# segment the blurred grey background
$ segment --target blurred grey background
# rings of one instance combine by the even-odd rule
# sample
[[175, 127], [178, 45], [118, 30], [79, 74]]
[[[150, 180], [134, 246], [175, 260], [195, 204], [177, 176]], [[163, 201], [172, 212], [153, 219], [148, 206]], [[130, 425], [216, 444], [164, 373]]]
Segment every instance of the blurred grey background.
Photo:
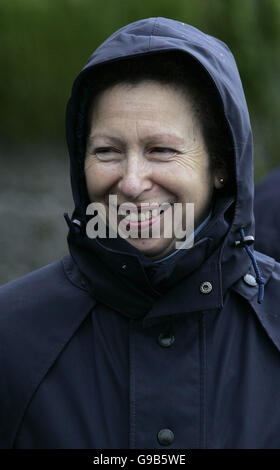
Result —
[[0, 238], [1, 253], [0, 284], [7, 282], [32, 270], [56, 260], [67, 252], [67, 225], [63, 216], [64, 211], [68, 211], [70, 216], [73, 208], [71, 191], [68, 173], [68, 158], [66, 148], [57, 144], [52, 146], [46, 144], [42, 146], [37, 145], [19, 148], [0, 146], [1, 161], [0, 184], [0, 219], [1, 223]]
[[280, 67], [280, 0], [173, 0], [144, 0], [137, 2], [125, 0], [0, 0], [0, 68], [0, 101], [1, 105], [0, 124], [0, 285], [60, 258], [67, 252], [67, 226], [63, 216], [64, 211], [72, 212], [73, 208], [70, 181], [68, 157], [64, 134], [64, 122], [65, 108], [73, 80], [94, 49], [114, 31], [128, 23], [145, 17], [162, 16], [173, 18], [189, 23], [226, 42], [234, 53], [241, 75], [252, 121], [255, 144], [255, 180], [259, 180], [280, 163], [279, 151], [280, 143], [279, 121], [280, 109], [279, 77]]

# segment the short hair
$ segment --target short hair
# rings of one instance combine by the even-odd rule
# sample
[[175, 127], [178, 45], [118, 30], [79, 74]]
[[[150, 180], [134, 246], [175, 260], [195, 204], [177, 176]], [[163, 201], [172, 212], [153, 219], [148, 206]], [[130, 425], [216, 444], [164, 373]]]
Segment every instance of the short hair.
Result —
[[153, 53], [128, 57], [105, 63], [95, 67], [87, 73], [85, 85], [86, 97], [84, 101], [86, 105], [83, 136], [86, 132], [85, 142], [88, 136], [90, 127], [90, 113], [101, 93], [112, 86], [120, 84], [135, 85], [148, 80], [156, 81], [161, 84], [172, 85], [179, 89], [191, 99], [194, 115], [200, 125], [210, 159], [211, 170], [225, 170], [227, 174], [227, 182], [223, 189], [218, 191], [224, 195], [233, 192], [234, 158], [234, 149], [233, 138], [224, 114], [223, 103], [214, 83], [199, 62], [191, 56], [179, 51], [167, 51]]

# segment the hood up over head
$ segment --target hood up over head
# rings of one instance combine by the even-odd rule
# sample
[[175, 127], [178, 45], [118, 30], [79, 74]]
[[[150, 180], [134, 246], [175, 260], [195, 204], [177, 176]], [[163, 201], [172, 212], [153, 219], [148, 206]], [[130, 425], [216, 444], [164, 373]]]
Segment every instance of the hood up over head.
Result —
[[[102, 289], [95, 278], [107, 264], [106, 278], [114, 283], [123, 282], [127, 292], [136, 288], [136, 279], [139, 273], [133, 272], [134, 287], [126, 276], [121, 282], [115, 279], [120, 276], [120, 265], [128, 260], [134, 267], [140, 263], [142, 274], [145, 267], [153, 265], [148, 259], [123, 240], [113, 240], [114, 244], [101, 244], [95, 239], [88, 239], [85, 233], [85, 226], [87, 222], [86, 209], [89, 202], [84, 173], [85, 137], [85, 118], [88, 96], [85, 92], [88, 76], [108, 62], [121, 60], [126, 58], [171, 51], [179, 51], [189, 57], [201, 66], [217, 92], [217, 99], [221, 101], [224, 117], [232, 138], [232, 163], [234, 184], [232, 193], [220, 199], [216, 205], [213, 215], [193, 247], [176, 257], [176, 268], [172, 260], [172, 268], [157, 268], [165, 273], [164, 277], [169, 279], [169, 284], [162, 284], [167, 288], [179, 283], [182, 277], [191, 277], [196, 270], [195, 276], [202, 279], [202, 270], [207, 270], [216, 281], [217, 288], [213, 294], [213, 307], [222, 305], [223, 295], [228, 287], [247, 272], [252, 262], [255, 269], [260, 287], [259, 301], [262, 296], [262, 279], [255, 262], [254, 256], [248, 245], [252, 243], [254, 234], [253, 199], [254, 188], [253, 181], [253, 148], [251, 126], [246, 102], [238, 70], [233, 55], [225, 43], [185, 23], [165, 18], [149, 18], [134, 22], [115, 32], [97, 48], [75, 80], [67, 107], [66, 128], [71, 165], [71, 182], [75, 207], [71, 220], [66, 216], [69, 227], [68, 241], [71, 254], [88, 280], [95, 295], [104, 302], [104, 297], [100, 293]], [[160, 289], [149, 291], [147, 278], [138, 288], [143, 298], [142, 312], [147, 312], [158, 297]], [[94, 257], [89, 266], [89, 251]], [[126, 298], [127, 312], [131, 306]], [[113, 307], [118, 309], [115, 302]]]

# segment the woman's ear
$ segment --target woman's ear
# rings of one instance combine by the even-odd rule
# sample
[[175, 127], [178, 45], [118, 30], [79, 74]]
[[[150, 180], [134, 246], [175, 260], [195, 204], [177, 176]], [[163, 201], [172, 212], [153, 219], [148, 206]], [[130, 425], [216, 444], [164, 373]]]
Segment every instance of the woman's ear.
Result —
[[214, 187], [217, 189], [221, 189], [225, 186], [226, 180], [226, 176], [223, 174], [216, 174], [214, 178]]

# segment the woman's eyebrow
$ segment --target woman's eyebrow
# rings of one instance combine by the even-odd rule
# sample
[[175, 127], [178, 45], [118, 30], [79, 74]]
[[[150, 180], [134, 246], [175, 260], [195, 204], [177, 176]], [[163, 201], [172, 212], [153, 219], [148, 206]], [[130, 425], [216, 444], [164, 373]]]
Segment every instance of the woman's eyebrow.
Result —
[[105, 134], [96, 134], [94, 135], [90, 135], [88, 138], [88, 142], [92, 143], [90, 144], [95, 144], [95, 141], [98, 139], [104, 139], [113, 141], [117, 143], [121, 143], [122, 141], [120, 138], [112, 136], [113, 135]]
[[[140, 140], [144, 142], [158, 142], [160, 141], [176, 145], [183, 145], [185, 144], [185, 140], [181, 137], [178, 136], [174, 134], [166, 133], [153, 133], [145, 136], [141, 139]], [[90, 147], [95, 144], [95, 141], [100, 138], [102, 138], [108, 140], [117, 144], [123, 144], [123, 140], [117, 137], [107, 134], [101, 133], [89, 136], [88, 140], [90, 144]]]
[[160, 142], [168, 143], [176, 145], [183, 145], [185, 144], [185, 140], [181, 137], [178, 136], [174, 134], [166, 133], [154, 133], [156, 134], [151, 134], [147, 136], [142, 140], [144, 140], [152, 142], [154, 141], [157, 142], [162, 141]]
[[104, 139], [108, 141], [112, 142], [118, 145], [120, 145], [122, 144], [122, 140], [118, 138], [107, 134], [102, 134], [102, 133], [100, 134], [92, 135], [88, 137], [88, 141], [87, 144], [89, 151], [92, 151], [94, 147], [96, 144], [96, 140], [100, 138], [100, 139]]
[[94, 135], [89, 136], [88, 140], [93, 143], [96, 139], [100, 138], [104, 138], [110, 140], [112, 140], [118, 142], [122, 142], [122, 139], [119, 138], [111, 135], [109, 134], [103, 133], [99, 133]]

